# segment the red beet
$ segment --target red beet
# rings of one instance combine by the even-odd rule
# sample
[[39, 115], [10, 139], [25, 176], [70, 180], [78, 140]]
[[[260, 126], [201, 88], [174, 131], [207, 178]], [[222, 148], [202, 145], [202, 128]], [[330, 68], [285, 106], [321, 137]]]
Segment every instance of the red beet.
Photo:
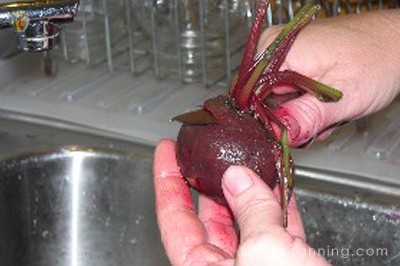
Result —
[[221, 177], [228, 167], [232, 165], [245, 165], [253, 170], [262, 177], [267, 184], [271, 187], [275, 186], [277, 173], [276, 171], [273, 142], [272, 137], [262, 124], [248, 113], [239, 113], [230, 106], [228, 97], [222, 96], [205, 101], [204, 109], [212, 114], [218, 121], [218, 123], [205, 125], [183, 125], [179, 133], [178, 140], [177, 156], [181, 172], [192, 187], [196, 188], [199, 192], [220, 200], [224, 198], [221, 187]]
[[[221, 186], [221, 178], [226, 169], [232, 165], [244, 165], [255, 171], [271, 188], [279, 184], [281, 195], [281, 200], [285, 222], [287, 205], [294, 185], [293, 166], [288, 149], [286, 128], [272, 113], [267, 100], [271, 93], [273, 86], [283, 83], [292, 84], [303, 93], [310, 93], [324, 101], [338, 101], [342, 96], [341, 92], [293, 71], [280, 71], [281, 66], [287, 54], [297, 35], [319, 8], [312, 3], [307, 4], [285, 28], [272, 44], [261, 55], [256, 56], [256, 49], [265, 15], [266, 1], [260, 1], [257, 13], [245, 51], [239, 73], [232, 85], [227, 96], [221, 96], [205, 101], [203, 109], [178, 116], [173, 119], [183, 123], [177, 139], [177, 159], [181, 172], [190, 185], [201, 193], [207, 195], [220, 202], [225, 202]], [[282, 136], [277, 136], [272, 129], [272, 123], [281, 128]]]

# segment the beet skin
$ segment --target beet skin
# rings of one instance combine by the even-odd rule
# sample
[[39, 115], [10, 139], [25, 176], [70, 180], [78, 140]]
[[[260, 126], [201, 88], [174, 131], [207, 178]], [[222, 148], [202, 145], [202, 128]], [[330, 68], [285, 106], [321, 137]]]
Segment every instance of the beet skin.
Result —
[[218, 96], [205, 102], [203, 109], [211, 114], [219, 122], [212, 124], [201, 125], [189, 124], [184, 124], [180, 130], [177, 141], [177, 158], [179, 167], [181, 172], [190, 185], [201, 193], [211, 197], [220, 202], [225, 202], [221, 186], [221, 178], [229, 166], [236, 165], [243, 165], [251, 169], [261, 176], [266, 183], [272, 188], [276, 185], [277, 181], [276, 158], [273, 141], [270, 134], [262, 124], [248, 113], [241, 113], [235, 110], [230, 106], [228, 98], [223, 96]]

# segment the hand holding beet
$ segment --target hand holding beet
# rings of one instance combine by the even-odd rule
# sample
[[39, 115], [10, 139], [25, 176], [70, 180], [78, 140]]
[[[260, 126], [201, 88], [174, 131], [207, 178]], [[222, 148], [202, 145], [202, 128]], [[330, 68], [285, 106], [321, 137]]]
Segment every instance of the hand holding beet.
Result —
[[[295, 257], [294, 248], [311, 248], [304, 244], [305, 237], [294, 199], [288, 205], [288, 225], [286, 229], [282, 228], [281, 212], [277, 201], [261, 180], [251, 173], [253, 185], [244, 192], [238, 195], [224, 194], [231, 210], [236, 217], [231, 217], [228, 207], [216, 203], [208, 197], [200, 194], [198, 214], [193, 205], [188, 188], [178, 168], [175, 143], [171, 141], [163, 141], [157, 146], [154, 163], [154, 176], [158, 222], [164, 246], [172, 265], [183, 266], [196, 264], [241, 265], [281, 265], [327, 265], [321, 257]], [[290, 69], [341, 89], [344, 93], [343, 100], [333, 104], [326, 104], [307, 94], [283, 104], [272, 112], [288, 127], [289, 143], [294, 146], [301, 144], [331, 125], [343, 120], [353, 119], [377, 111], [390, 103], [400, 90], [400, 54], [397, 47], [400, 42], [400, 34], [395, 29], [400, 29], [400, 10], [389, 10], [355, 16], [349, 15], [312, 22], [298, 37], [289, 51], [280, 70]], [[221, 183], [225, 193], [229, 190], [236, 191], [242, 182], [243, 173], [235, 167], [225, 174]], [[259, 50], [263, 52], [282, 28], [273, 26], [264, 32], [259, 43]], [[292, 84], [279, 84], [272, 89], [274, 93], [293, 91]], [[197, 120], [201, 120], [206, 125], [216, 121], [214, 117], [199, 115]], [[240, 234], [240, 243], [234, 227], [234, 219], [238, 221]], [[251, 235], [252, 230], [256, 238], [244, 238], [244, 230]], [[298, 121], [297, 129], [287, 115]], [[274, 180], [274, 176], [263, 180]], [[230, 178], [231, 184], [225, 184]], [[283, 253], [285, 257], [276, 257]]]
[[[168, 140], [163, 140], [157, 145], [154, 161], [154, 177], [156, 201], [156, 209], [161, 238], [171, 265], [177, 266], [200, 265], [239, 265], [316, 265], [321, 266], [330, 264], [305, 242], [305, 234], [300, 215], [296, 207], [296, 202], [293, 197], [288, 206], [289, 222], [287, 228], [283, 227], [281, 207], [276, 197], [269, 187], [253, 172], [247, 168], [239, 166], [230, 167], [224, 175], [222, 185], [229, 206], [218, 204], [207, 196], [199, 195], [197, 212], [191, 198], [189, 188], [182, 177], [178, 168], [175, 151], [176, 147], [175, 142]], [[240, 241], [236, 232], [234, 219], [236, 220], [240, 233]]]
[[[293, 165], [289, 152], [286, 126], [272, 114], [272, 107], [268, 103], [268, 98], [271, 94], [274, 87], [281, 84], [290, 84], [297, 87], [300, 92], [312, 94], [321, 101], [330, 102], [337, 101], [343, 96], [340, 91], [291, 70], [280, 70], [286, 56], [300, 31], [311, 19], [319, 7], [312, 3], [306, 4], [286, 26], [267, 49], [261, 55], [256, 55], [256, 49], [261, 33], [267, 5], [266, 1], [260, 1], [249, 39], [244, 54], [238, 77], [234, 80], [227, 96], [222, 96], [206, 101], [202, 109], [176, 117], [174, 120], [184, 123], [178, 136], [177, 149], [177, 157], [181, 172], [191, 186], [200, 192], [220, 202], [225, 202], [221, 187], [222, 175], [230, 165], [242, 165], [250, 168], [262, 177], [265, 182], [272, 188], [278, 183], [281, 195], [281, 203], [283, 211], [285, 224], [287, 220], [287, 207], [294, 187]], [[277, 135], [272, 126], [278, 127], [281, 134]]]

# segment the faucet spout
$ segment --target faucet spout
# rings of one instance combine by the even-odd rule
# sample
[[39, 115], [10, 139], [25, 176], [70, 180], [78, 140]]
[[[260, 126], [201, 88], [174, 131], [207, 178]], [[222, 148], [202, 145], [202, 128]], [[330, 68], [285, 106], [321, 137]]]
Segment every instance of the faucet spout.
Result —
[[16, 33], [18, 38], [19, 48], [24, 51], [45, 51], [50, 50], [57, 46], [60, 36], [60, 30], [59, 23], [72, 21], [77, 12], [79, 4], [79, 0], [35, 0], [33, 1], [9, 2], [0, 4], [0, 28], [12, 28]]

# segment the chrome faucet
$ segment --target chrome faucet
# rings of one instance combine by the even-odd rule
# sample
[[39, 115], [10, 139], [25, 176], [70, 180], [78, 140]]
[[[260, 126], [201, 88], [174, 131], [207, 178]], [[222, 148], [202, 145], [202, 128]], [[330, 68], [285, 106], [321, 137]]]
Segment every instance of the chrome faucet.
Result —
[[17, 33], [19, 48], [24, 51], [47, 51], [52, 49], [58, 44], [60, 37], [60, 28], [59, 23], [71, 21], [77, 12], [79, 4], [79, 0], [35, 0], [18, 2], [6, 0], [6, 3], [1, 3], [5, 0], [0, 0], [0, 29], [3, 28], [11, 28]]

